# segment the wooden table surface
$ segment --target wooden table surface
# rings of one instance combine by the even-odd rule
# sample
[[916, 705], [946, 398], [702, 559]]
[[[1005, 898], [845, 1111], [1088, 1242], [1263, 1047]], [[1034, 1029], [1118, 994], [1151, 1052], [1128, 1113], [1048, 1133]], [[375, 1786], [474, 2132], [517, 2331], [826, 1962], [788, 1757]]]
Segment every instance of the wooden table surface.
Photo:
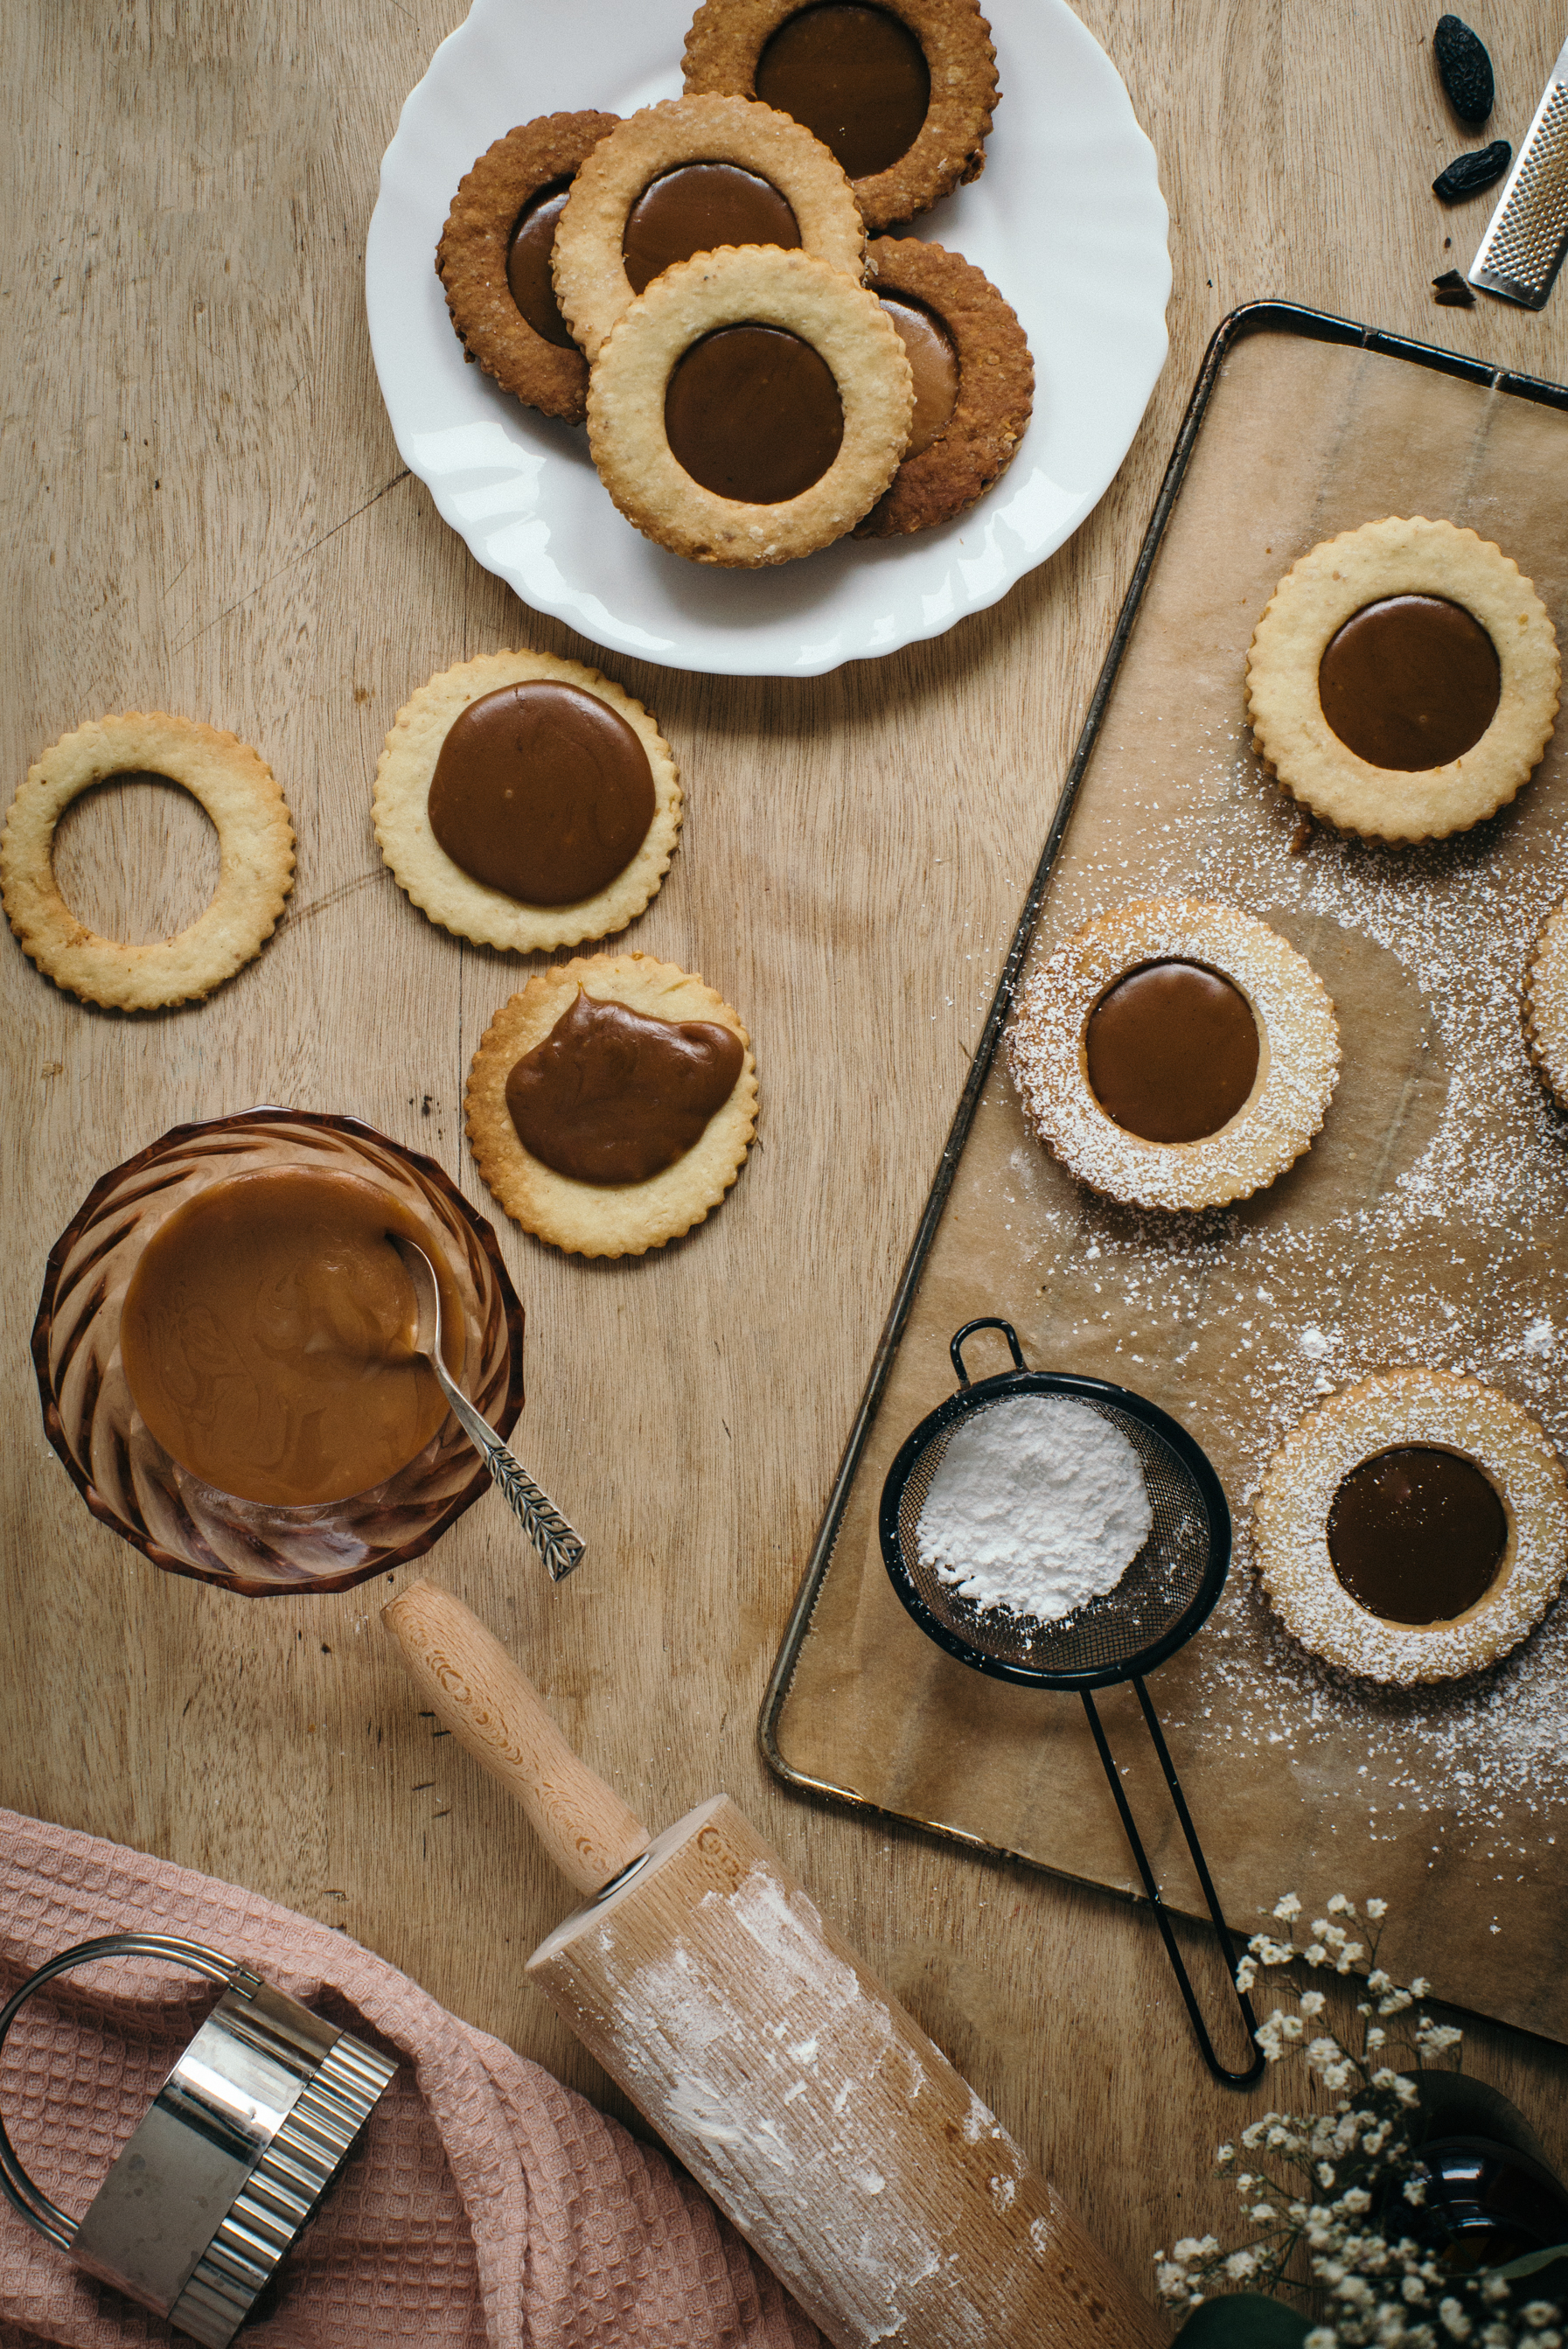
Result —
[[[1470, 258], [1492, 199], [1444, 213], [1428, 183], [1461, 145], [1429, 61], [1434, 0], [1080, 0], [1156, 148], [1172, 222], [1171, 357], [1119, 477], [1078, 535], [992, 611], [893, 657], [810, 681], [717, 680], [608, 660], [480, 570], [398, 460], [372, 370], [360, 284], [380, 152], [462, 0], [15, 0], [6, 14], [3, 667], [0, 727], [7, 794], [42, 748], [86, 718], [160, 707], [232, 727], [274, 766], [300, 833], [298, 885], [276, 940], [208, 1006], [128, 1019], [62, 998], [5, 938], [4, 1621], [0, 1801], [243, 1883], [359, 1937], [456, 2010], [610, 2103], [615, 2096], [523, 1979], [522, 1958], [569, 1902], [504, 1803], [448, 1737], [433, 1742], [377, 1615], [388, 1581], [320, 1599], [249, 1601], [158, 1571], [90, 1519], [43, 1437], [26, 1344], [47, 1247], [98, 1174], [172, 1124], [268, 1100], [355, 1113], [437, 1157], [490, 1213], [460, 1124], [467, 1061], [520, 967], [430, 926], [392, 885], [371, 834], [370, 786], [382, 735], [408, 691], [451, 661], [519, 643], [605, 663], [655, 709], [683, 767], [689, 814], [665, 888], [622, 943], [700, 968], [749, 1023], [763, 1090], [758, 1147], [728, 1202], [684, 1246], [614, 1265], [564, 1258], [506, 1226], [500, 1243], [530, 1317], [521, 1449], [586, 1533], [590, 1561], [552, 1590], [491, 1498], [471, 1510], [427, 1562], [517, 1650], [587, 1757], [648, 1820], [663, 1825], [722, 1785], [736, 1797], [1142, 2285], [1153, 2247], [1230, 2217], [1208, 2161], [1267, 2093], [1230, 2097], [1199, 2066], [1149, 1918], [1105, 1897], [795, 1798], [770, 1780], [755, 1747], [756, 1711], [865, 1372], [1203, 346], [1234, 304], [1284, 295], [1552, 379], [1568, 378], [1568, 289], [1537, 317], [1483, 298], [1472, 311], [1437, 309], [1430, 277]], [[74, 908], [109, 936], [155, 936], [194, 918], [217, 871], [205, 821], [179, 793], [137, 786], [101, 791], [62, 825], [57, 868]], [[1501, 100], [1485, 136], [1522, 134], [1565, 27], [1554, 0], [1482, 0]], [[1469, 2061], [1522, 2103], [1555, 2153], [1568, 2153], [1568, 2057], [1539, 2042], [1478, 2026]]]

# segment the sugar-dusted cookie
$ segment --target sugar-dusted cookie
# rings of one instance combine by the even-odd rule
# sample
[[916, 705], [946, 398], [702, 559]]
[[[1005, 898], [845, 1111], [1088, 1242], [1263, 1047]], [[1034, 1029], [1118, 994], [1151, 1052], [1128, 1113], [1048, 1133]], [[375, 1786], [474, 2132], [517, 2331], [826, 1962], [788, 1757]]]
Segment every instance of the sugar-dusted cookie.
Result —
[[1339, 1070], [1337, 1023], [1326, 991], [1305, 957], [1264, 923], [1230, 905], [1182, 900], [1145, 900], [1105, 912], [1054, 953], [1029, 980], [1006, 1033], [1007, 1058], [1027, 1116], [1041, 1138], [1081, 1182], [1127, 1205], [1194, 1211], [1226, 1205], [1268, 1185], [1305, 1150], [1322, 1124]]
[[1547, 1433], [1522, 1406], [1478, 1380], [1437, 1369], [1402, 1364], [1330, 1398], [1298, 1423], [1266, 1468], [1254, 1504], [1256, 1562], [1264, 1588], [1289, 1631], [1315, 1652], [1345, 1671], [1393, 1684], [1428, 1682], [1477, 1671], [1511, 1651], [1532, 1630], [1556, 1594], [1568, 1564], [1568, 1479]]
[[1568, 1112], [1568, 900], [1563, 901], [1547, 918], [1536, 938], [1523, 984], [1522, 1009], [1527, 1050], [1540, 1079], [1559, 1108]]
[[498, 383], [529, 406], [573, 424], [583, 421], [588, 370], [556, 303], [551, 270], [556, 227], [569, 191], [581, 165], [620, 118], [593, 110], [552, 115], [518, 127], [490, 147], [461, 181], [437, 249], [437, 264], [455, 330], [466, 349]]
[[737, 1013], [696, 974], [634, 954], [582, 958], [537, 974], [496, 1013], [474, 1058], [467, 1091], [467, 1127], [481, 1173], [504, 1211], [538, 1237], [590, 1257], [639, 1254], [681, 1235], [705, 1218], [736, 1180], [756, 1125], [758, 1090], [749, 1041]]
[[907, 439], [913, 401], [912, 374], [900, 336], [874, 296], [842, 273], [802, 254], [752, 247], [701, 254], [661, 275], [621, 319], [591, 373], [589, 444], [603, 483], [621, 512], [648, 537], [693, 561], [743, 567], [774, 564], [823, 547], [852, 528], [891, 482]]
[[1418, 517], [1371, 522], [1310, 550], [1283, 579], [1255, 629], [1247, 661], [1248, 706], [1257, 749], [1284, 790], [1318, 817], [1342, 829], [1396, 843], [1443, 838], [1484, 820], [1514, 797], [1542, 754], [1559, 707], [1560, 664], [1553, 626], [1532, 585], [1499, 549], [1470, 530]]
[[880, 238], [868, 248], [868, 284], [900, 331], [914, 376], [915, 405], [909, 444], [892, 486], [856, 530], [859, 537], [907, 534], [951, 520], [981, 497], [1008, 465], [1031, 416], [1034, 371], [1026, 339], [1014, 312], [983, 274], [956, 254], [918, 239]]
[[400, 886], [432, 920], [477, 943], [520, 952], [542, 951], [611, 935], [645, 910], [669, 867], [684, 810], [676, 762], [650, 712], [595, 668], [545, 654], [519, 649], [482, 656], [431, 678], [399, 710], [378, 762], [374, 802], [377, 839]]
[[667, 101], [634, 114], [601, 142], [579, 173], [559, 222], [554, 254], [555, 285], [562, 310], [591, 363], [632, 301], [668, 267], [695, 254], [727, 246], [756, 245], [801, 250], [859, 282], [864, 266], [865, 231], [849, 181], [827, 149], [789, 117], [735, 98], [702, 97]]
[[907, 221], [984, 169], [984, 144], [999, 96], [990, 28], [974, 0], [888, 0], [873, 7], [847, 0], [703, 0], [687, 36], [685, 58], [686, 92], [722, 92], [760, 100], [796, 118], [829, 146], [848, 173], [868, 226], [874, 233]]
[[[0, 843], [0, 892], [10, 925], [28, 956], [54, 982], [88, 1002], [126, 1010], [154, 1009], [204, 998], [256, 956], [275, 926], [294, 882], [294, 835], [281, 790], [259, 753], [230, 732], [163, 712], [131, 712], [87, 723], [57, 742], [32, 766], [10, 809]], [[88, 930], [67, 905], [55, 880], [52, 863], [54, 834], [63, 812], [80, 793], [117, 775], [154, 775], [182, 786], [201, 804], [218, 833], [221, 862], [217, 892], [199, 920], [172, 937], [139, 945], [105, 939]]]

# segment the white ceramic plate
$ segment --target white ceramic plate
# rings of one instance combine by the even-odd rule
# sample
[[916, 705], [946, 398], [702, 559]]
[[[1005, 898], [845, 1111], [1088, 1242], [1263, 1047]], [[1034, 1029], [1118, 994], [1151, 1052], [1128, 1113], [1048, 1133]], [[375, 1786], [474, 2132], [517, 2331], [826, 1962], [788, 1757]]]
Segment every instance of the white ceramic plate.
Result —
[[1063, 0], [987, 0], [1004, 91], [983, 177], [919, 219], [915, 233], [958, 251], [990, 275], [1017, 312], [1034, 352], [1035, 417], [1008, 472], [980, 505], [944, 527], [900, 540], [841, 543], [790, 564], [751, 573], [692, 564], [645, 541], [612, 505], [589, 460], [585, 434], [524, 409], [463, 357], [432, 263], [457, 183], [488, 145], [516, 123], [554, 111], [595, 107], [622, 113], [681, 92], [680, 57], [694, 0], [476, 0], [467, 21], [443, 43], [407, 101], [386, 158], [366, 248], [366, 304], [376, 367], [400, 453], [478, 560], [535, 608], [557, 616], [600, 646], [668, 666], [720, 674], [812, 675], [942, 633], [965, 614], [987, 607], [1067, 540], [1095, 506], [1122, 460], [1164, 362], [1171, 272], [1155, 158], [1116, 70]]

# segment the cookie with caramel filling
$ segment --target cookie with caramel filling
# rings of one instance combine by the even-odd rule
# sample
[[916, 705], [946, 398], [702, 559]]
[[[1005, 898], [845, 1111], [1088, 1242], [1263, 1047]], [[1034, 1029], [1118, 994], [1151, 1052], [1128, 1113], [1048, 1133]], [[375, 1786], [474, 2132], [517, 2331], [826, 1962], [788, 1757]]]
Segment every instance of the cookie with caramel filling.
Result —
[[516, 128], [490, 147], [461, 181], [437, 248], [436, 264], [455, 329], [468, 354], [507, 391], [542, 412], [579, 425], [585, 419], [587, 368], [555, 302], [551, 268], [555, 221], [582, 164], [621, 118], [587, 109], [545, 117]]
[[1501, 551], [1470, 530], [1418, 517], [1374, 521], [1311, 549], [1282, 580], [1254, 631], [1247, 664], [1248, 708], [1257, 750], [1284, 791], [1321, 820], [1344, 830], [1396, 843], [1445, 838], [1489, 818], [1516, 795], [1544, 752], [1558, 709], [1561, 668], [1553, 625], [1532, 585]]
[[1034, 368], [1026, 340], [1014, 311], [983, 274], [956, 254], [918, 239], [880, 238], [868, 248], [868, 282], [903, 337], [914, 376], [915, 405], [910, 441], [893, 483], [854, 533], [864, 538], [907, 534], [948, 521], [975, 502], [1008, 467], [1032, 412]]
[[850, 0], [703, 0], [688, 33], [684, 57], [686, 93], [722, 92], [762, 101], [793, 115], [830, 146], [848, 172], [867, 225], [875, 233], [906, 222], [983, 171], [985, 143], [999, 96], [990, 27], [973, 0], [887, 0], [873, 7]]
[[506, 1213], [537, 1237], [591, 1257], [637, 1255], [682, 1235], [706, 1217], [737, 1179], [756, 1126], [758, 1090], [748, 1037], [736, 1012], [695, 973], [636, 954], [580, 958], [536, 975], [496, 1013], [474, 1058], [467, 1089], [467, 1128], [482, 1175]]
[[865, 233], [849, 181], [830, 152], [791, 119], [765, 107], [721, 96], [670, 100], [634, 113], [597, 146], [573, 183], [558, 227], [554, 257], [555, 285], [562, 310], [591, 365], [625, 309], [664, 270], [700, 252], [749, 245], [803, 251], [858, 282], [863, 273]]

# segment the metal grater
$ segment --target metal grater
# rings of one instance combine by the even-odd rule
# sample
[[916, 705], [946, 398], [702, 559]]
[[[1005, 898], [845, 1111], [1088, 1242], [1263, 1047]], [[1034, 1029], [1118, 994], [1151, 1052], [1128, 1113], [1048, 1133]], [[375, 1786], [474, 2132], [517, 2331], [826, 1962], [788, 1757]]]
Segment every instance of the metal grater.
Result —
[[1568, 244], [1568, 47], [1566, 43], [1556, 61], [1531, 127], [1505, 183], [1500, 201], [1469, 274], [1470, 284], [1534, 309], [1544, 306]]

